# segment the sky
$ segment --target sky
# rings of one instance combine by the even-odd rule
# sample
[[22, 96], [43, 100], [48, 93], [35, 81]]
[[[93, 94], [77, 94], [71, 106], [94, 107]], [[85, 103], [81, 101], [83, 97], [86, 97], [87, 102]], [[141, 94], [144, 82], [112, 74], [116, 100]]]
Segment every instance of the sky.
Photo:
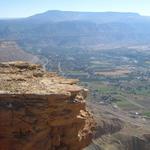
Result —
[[0, 18], [14, 18], [27, 17], [36, 14], [44, 12], [50, 10], [56, 10], [75, 11], [79, 11], [98, 12], [103, 12], [107, 11], [118, 12], [134, 12], [138, 13], [142, 15], [150, 16], [150, 0], [0, 0]]

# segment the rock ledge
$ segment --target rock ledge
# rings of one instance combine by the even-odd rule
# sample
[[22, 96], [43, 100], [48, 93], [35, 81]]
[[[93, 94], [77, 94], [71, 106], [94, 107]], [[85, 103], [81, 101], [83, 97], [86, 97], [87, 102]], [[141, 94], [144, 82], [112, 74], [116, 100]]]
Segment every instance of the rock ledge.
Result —
[[85, 102], [85, 98], [87, 94], [87, 90], [82, 87], [77, 86], [76, 83], [79, 81], [70, 79], [65, 79], [56, 75], [55, 73], [51, 73], [44, 71], [40, 65], [32, 64], [25, 62], [9, 62], [7, 63], [0, 63], [0, 149], [5, 150], [72, 150], [79, 150], [87, 146], [91, 142], [92, 134], [92, 130], [94, 126], [93, 119], [90, 114], [86, 109]]

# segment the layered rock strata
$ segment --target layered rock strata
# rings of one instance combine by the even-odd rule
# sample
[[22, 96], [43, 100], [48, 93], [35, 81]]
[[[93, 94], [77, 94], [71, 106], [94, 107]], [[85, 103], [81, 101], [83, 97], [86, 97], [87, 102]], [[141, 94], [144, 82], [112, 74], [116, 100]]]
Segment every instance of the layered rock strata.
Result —
[[92, 130], [94, 126], [93, 119], [90, 114], [86, 109], [85, 102], [85, 98], [87, 94], [87, 90], [82, 87], [76, 85], [77, 80], [67, 79], [62, 78], [53, 73], [45, 72], [40, 65], [31, 64], [24, 62], [9, 62], [7, 63], [0, 63], [0, 150], [79, 150], [83, 148], [88, 145], [91, 141], [92, 135]]

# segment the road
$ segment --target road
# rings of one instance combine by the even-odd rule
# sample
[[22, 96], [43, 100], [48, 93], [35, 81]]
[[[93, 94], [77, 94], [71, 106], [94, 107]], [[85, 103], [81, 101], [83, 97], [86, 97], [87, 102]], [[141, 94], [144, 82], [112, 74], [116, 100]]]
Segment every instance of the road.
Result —
[[58, 65], [58, 69], [59, 73], [61, 76], [65, 76], [65, 74], [62, 69], [61, 66], [61, 62], [59, 62]]
[[47, 58], [44, 56], [38, 55], [37, 57], [41, 60], [43, 68], [45, 69], [43, 70], [47, 70], [47, 68], [46, 67], [49, 62], [48, 58]]

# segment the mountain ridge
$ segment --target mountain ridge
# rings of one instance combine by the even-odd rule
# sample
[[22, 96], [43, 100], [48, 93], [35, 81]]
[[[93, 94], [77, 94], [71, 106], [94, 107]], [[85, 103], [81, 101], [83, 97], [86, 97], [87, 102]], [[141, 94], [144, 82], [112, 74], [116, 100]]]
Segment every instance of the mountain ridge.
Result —
[[0, 40], [14, 40], [18, 42], [24, 49], [32, 52], [37, 50], [35, 49], [41, 49], [42, 52], [48, 49], [59, 49], [61, 46], [61, 49], [72, 48], [83, 48], [86, 44], [86, 48], [91, 47], [96, 47], [96, 49], [102, 48], [98, 45], [104, 44], [127, 45], [142, 44], [149, 43], [150, 37], [150, 33], [149, 29], [150, 23], [150, 17], [146, 17], [135, 13], [130, 13], [104, 12], [100, 13], [92, 12], [83, 12], [61, 11], [47, 11], [47, 12], [28, 17], [26, 18], [10, 20], [0, 20]]
[[[50, 20], [55, 22], [60, 21], [77, 20], [85, 20], [90, 21], [97, 22], [97, 19], [100, 19], [105, 22], [105, 17], [116, 17], [115, 20], [111, 20], [114, 21], [115, 21], [122, 18], [123, 17], [127, 17], [129, 19], [133, 17], [145, 17], [138, 14], [139, 13], [122, 12], [88, 12], [72, 11], [65, 11], [53, 10], [49, 10], [51, 11], [46, 11], [46, 12], [30, 16], [31, 17], [27, 17], [27, 19], [34, 19], [34, 20], [38, 19], [42, 19], [43, 22], [45, 18], [46, 20], [50, 19]], [[108, 21], [108, 20], [106, 21], [107, 23]], [[108, 18], [110, 19], [112, 18]]]

